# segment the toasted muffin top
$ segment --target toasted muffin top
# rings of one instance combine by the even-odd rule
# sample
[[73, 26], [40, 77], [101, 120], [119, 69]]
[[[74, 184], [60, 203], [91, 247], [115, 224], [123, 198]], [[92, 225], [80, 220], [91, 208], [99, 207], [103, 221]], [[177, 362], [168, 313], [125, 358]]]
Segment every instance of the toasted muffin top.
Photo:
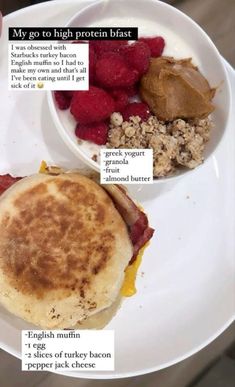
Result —
[[[54, 176], [39, 174], [21, 180], [4, 193], [0, 199], [0, 300], [18, 315], [43, 327], [67, 327], [109, 306], [117, 296], [123, 279], [124, 270], [132, 256], [132, 247], [125, 224], [107, 193], [96, 183], [83, 175], [70, 173]], [[44, 305], [47, 309], [44, 314], [36, 312], [36, 316], [32, 316], [32, 310], [37, 309], [36, 305]], [[19, 307], [12, 307], [12, 297]]]

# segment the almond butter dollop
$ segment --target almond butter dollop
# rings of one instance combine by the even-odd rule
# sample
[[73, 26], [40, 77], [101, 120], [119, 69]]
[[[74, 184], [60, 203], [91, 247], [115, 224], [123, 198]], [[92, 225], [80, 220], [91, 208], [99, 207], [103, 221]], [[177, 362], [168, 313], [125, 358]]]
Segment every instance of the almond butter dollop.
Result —
[[172, 121], [178, 118], [190, 119], [197, 118], [205, 118], [214, 110], [214, 106], [211, 101], [215, 94], [215, 88], [211, 88], [207, 80], [199, 71], [197, 67], [193, 65], [190, 58], [177, 60], [172, 57], [162, 57], [156, 58], [152, 58], [150, 64], [149, 71], [141, 78], [140, 93], [141, 97], [149, 106], [152, 112], [156, 115], [158, 119], [166, 121]]

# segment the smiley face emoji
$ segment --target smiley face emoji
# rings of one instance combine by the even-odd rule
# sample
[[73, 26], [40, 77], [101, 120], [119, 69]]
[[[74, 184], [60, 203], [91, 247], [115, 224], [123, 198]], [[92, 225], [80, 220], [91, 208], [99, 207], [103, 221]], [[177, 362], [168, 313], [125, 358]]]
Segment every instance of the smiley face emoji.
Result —
[[38, 82], [37, 84], [37, 88], [41, 89], [44, 88], [44, 83], [42, 82]]

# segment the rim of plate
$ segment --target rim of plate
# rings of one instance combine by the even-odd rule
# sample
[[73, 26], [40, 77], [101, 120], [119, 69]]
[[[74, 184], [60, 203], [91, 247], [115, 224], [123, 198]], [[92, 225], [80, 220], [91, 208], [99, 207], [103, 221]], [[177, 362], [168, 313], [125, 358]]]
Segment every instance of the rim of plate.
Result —
[[[137, 372], [131, 372], [117, 373], [113, 372], [115, 375], [106, 374], [108, 375], [102, 374], [98, 374], [94, 375], [90, 374], [88, 375], [82, 372], [59, 372], [53, 371], [55, 374], [86, 379], [102, 379], [106, 380], [127, 378], [144, 375], [165, 369], [187, 359], [200, 351], [211, 343], [225, 331], [235, 320], [235, 313], [225, 324], [206, 340], [190, 351], [187, 352], [183, 355], [179, 356], [174, 359], [167, 362], [163, 363], [159, 366], [147, 368], [142, 369]], [[2, 345], [1, 348], [19, 359], [23, 358], [18, 351], [14, 351], [7, 345]], [[75, 374], [80, 376], [74, 376]]]
[[[85, 376], [81, 372], [79, 377], [87, 379], [108, 379], [121, 378], [141, 375], [149, 373], [168, 367], [181, 361], [191, 356], [202, 349], [209, 344], [219, 336], [224, 330], [228, 328], [235, 319], [235, 314], [228, 320], [227, 320], [225, 324], [206, 340], [195, 348], [182, 356], [180, 356], [171, 361], [167, 362], [156, 368], [152, 367], [148, 369], [141, 370], [133, 374], [129, 373], [125, 373], [117, 375], [115, 375], [110, 378], [109, 375], [105, 376], [98, 376], [93, 377], [92, 375]], [[14, 18], [16, 14], [20, 14], [25, 12], [25, 8], [4, 16], [5, 20], [10, 20]], [[2, 345], [2, 348], [17, 357], [21, 358], [20, 354], [16, 351], [12, 350], [8, 345]], [[26, 8], [39, 7], [43, 7], [52, 6], [53, 3], [58, 2], [58, 0], [48, 2], [41, 4], [37, 4]], [[226, 60], [222, 58], [226, 66], [229, 71], [233, 72], [233, 76], [235, 76], [235, 72], [233, 68]], [[66, 373], [57, 373], [63, 375], [74, 377], [74, 374]], [[60, 3], [68, 4], [68, 1], [63, 0], [59, 0]], [[230, 113], [229, 117], [231, 117], [231, 107], [232, 101], [230, 98]], [[70, 0], [71, 4], [77, 2], [73, 0]], [[231, 91], [230, 83], [229, 81], [230, 93]], [[218, 145], [221, 144], [221, 140]], [[206, 159], [210, 158], [210, 156]]]

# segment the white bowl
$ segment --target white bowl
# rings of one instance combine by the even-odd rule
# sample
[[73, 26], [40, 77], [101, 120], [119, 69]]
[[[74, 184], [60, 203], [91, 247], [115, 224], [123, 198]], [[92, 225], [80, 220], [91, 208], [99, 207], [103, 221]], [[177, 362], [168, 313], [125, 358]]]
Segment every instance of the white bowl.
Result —
[[[197, 65], [202, 73], [208, 80], [211, 86], [217, 87], [217, 92], [213, 101], [215, 105], [215, 110], [212, 116], [215, 125], [213, 129], [210, 141], [206, 144], [206, 148], [204, 153], [205, 161], [212, 155], [220, 142], [225, 132], [231, 108], [231, 91], [226, 71], [223, 64], [222, 59], [218, 51], [208, 36], [194, 21], [177, 9], [165, 3], [155, 0], [135, 0], [134, 2], [130, 0], [109, 1], [103, 0], [91, 4], [73, 16], [65, 26], [74, 27], [97, 26], [116, 27], [132, 26], [139, 28], [139, 36], [162, 35], [166, 41], [166, 47], [163, 54], [179, 58], [192, 57], [193, 62]], [[99, 154], [100, 146], [84, 141], [78, 145], [78, 140], [74, 133], [76, 124], [75, 120], [68, 110], [62, 111], [57, 108], [52, 92], [48, 92], [48, 98], [50, 110], [57, 129], [63, 140], [75, 155], [87, 165], [96, 171], [100, 170], [99, 163], [92, 160], [93, 154]], [[176, 175], [165, 178], [160, 178], [153, 180], [156, 182], [165, 182], [179, 177], [187, 175], [193, 171], [188, 169], [184, 169], [179, 171]]]

